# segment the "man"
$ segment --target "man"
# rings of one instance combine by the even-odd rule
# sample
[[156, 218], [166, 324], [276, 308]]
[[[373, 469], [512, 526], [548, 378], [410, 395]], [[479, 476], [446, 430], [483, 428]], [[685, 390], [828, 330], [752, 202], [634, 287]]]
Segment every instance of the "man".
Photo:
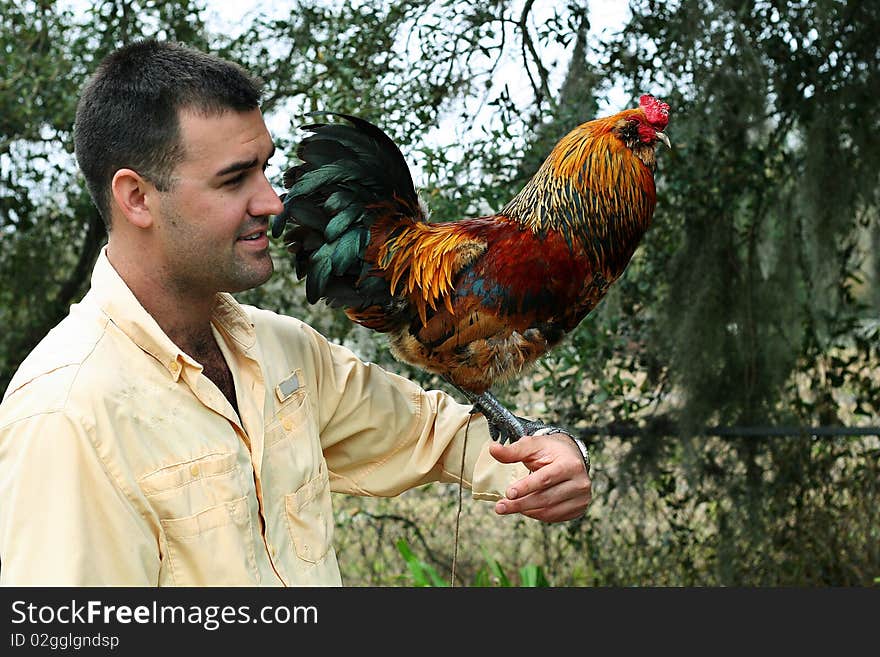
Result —
[[507, 447], [490, 441], [487, 422], [440, 391], [424, 391], [411, 382], [363, 362], [297, 320], [236, 303], [230, 294], [263, 284], [274, 272], [267, 237], [268, 218], [283, 208], [263, 172], [275, 150], [259, 109], [260, 84], [236, 65], [176, 44], [145, 40], [110, 54], [84, 88], [75, 119], [76, 155], [94, 201], [108, 227], [109, 239], [95, 266], [90, 292], [26, 359], [11, 382], [0, 408], [0, 583], [11, 585], [340, 585], [341, 579], [333, 548], [332, 492], [389, 496], [431, 481], [457, 482], [464, 457], [463, 482], [479, 498], [495, 500], [498, 514], [520, 513], [545, 521], [567, 520], [582, 514], [590, 502], [590, 482], [579, 446], [563, 433], [527, 437]]

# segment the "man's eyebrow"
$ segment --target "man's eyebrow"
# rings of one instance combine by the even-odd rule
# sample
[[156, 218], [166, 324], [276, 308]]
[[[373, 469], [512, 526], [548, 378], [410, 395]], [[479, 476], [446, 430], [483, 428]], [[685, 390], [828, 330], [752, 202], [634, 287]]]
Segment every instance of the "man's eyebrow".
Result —
[[253, 159], [248, 161], [241, 161], [233, 163], [214, 174], [218, 177], [221, 177], [231, 173], [249, 169], [257, 165], [257, 159]]
[[[258, 163], [258, 159], [254, 158], [247, 161], [241, 161], [230, 164], [215, 174], [216, 177], [221, 177], [232, 173], [249, 169], [255, 167]], [[276, 147], [273, 145], [272, 149], [266, 160], [266, 164], [273, 157], [276, 151]]]

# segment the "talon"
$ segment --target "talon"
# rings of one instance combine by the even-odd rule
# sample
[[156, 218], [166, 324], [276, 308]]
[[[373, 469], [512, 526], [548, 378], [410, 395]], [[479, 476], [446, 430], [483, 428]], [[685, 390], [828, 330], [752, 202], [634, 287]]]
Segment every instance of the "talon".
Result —
[[507, 409], [488, 391], [479, 394], [475, 394], [465, 390], [453, 382], [448, 377], [444, 377], [451, 385], [461, 392], [472, 405], [471, 414], [480, 413], [486, 417], [490, 427], [490, 435], [492, 439], [503, 444], [516, 442], [525, 432], [522, 421]]

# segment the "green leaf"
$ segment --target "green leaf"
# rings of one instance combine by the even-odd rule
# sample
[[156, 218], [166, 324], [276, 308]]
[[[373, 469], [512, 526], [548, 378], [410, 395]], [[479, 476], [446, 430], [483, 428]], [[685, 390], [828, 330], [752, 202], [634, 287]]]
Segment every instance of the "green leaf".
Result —
[[550, 587], [549, 583], [545, 576], [541, 567], [532, 563], [521, 568], [519, 572], [521, 586], [526, 587]]
[[489, 570], [498, 582], [498, 585], [502, 587], [511, 587], [510, 581], [500, 564], [495, 559], [490, 557], [485, 549], [482, 550], [486, 559]]
[[448, 584], [443, 580], [432, 566], [419, 559], [412, 551], [405, 539], [401, 539], [396, 542], [396, 547], [403, 557], [412, 576], [415, 586], [426, 587], [448, 587]]

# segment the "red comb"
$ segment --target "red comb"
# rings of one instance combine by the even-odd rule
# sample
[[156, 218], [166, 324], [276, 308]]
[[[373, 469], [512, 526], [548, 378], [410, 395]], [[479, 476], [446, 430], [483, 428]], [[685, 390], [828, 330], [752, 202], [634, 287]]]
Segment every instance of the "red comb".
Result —
[[669, 105], [657, 99], [650, 95], [646, 94], [640, 97], [639, 106], [645, 113], [646, 117], [651, 124], [661, 130], [665, 128], [668, 123], [669, 111]]

